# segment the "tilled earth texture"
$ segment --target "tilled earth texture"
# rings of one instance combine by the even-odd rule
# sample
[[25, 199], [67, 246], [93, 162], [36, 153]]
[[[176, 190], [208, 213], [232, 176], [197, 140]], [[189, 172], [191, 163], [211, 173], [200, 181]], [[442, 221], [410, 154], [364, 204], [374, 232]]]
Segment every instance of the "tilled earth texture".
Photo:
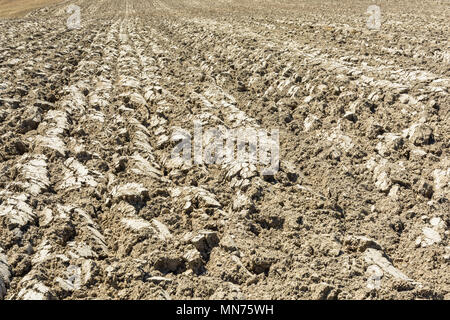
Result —
[[[375, 31], [367, 26], [369, 1], [141, 0], [79, 1], [62, 1], [28, 12], [24, 17], [0, 19], [0, 299], [450, 299], [449, 259], [450, 191], [450, 67], [449, 38], [450, 1], [377, 1], [381, 11], [381, 28]], [[260, 166], [240, 161], [217, 164], [186, 162], [172, 156], [182, 128], [187, 136], [194, 133], [194, 121], [202, 123], [202, 130], [245, 128], [279, 130], [279, 170], [273, 175], [263, 175]], [[75, 11], [69, 9], [80, 8], [80, 28], [73, 28]]]

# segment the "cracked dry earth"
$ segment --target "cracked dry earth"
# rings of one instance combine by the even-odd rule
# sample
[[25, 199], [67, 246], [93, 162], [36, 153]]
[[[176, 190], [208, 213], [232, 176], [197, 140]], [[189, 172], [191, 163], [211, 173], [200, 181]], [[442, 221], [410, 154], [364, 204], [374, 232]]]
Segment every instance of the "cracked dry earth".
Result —
[[[36, 10], [21, 18], [0, 20], [0, 299], [450, 299], [449, 258], [450, 126], [449, 1], [379, 1], [383, 18], [381, 31], [369, 31], [366, 26], [368, 1], [240, 1], [134, 0], [88, 1], [66, 1]], [[247, 163], [188, 165], [170, 157], [178, 138], [173, 133], [178, 127], [192, 133], [195, 119], [205, 128], [251, 128], [280, 130], [280, 170], [273, 176], [262, 176], [260, 167]], [[81, 7], [81, 30], [68, 30], [66, 7], [71, 3]]]

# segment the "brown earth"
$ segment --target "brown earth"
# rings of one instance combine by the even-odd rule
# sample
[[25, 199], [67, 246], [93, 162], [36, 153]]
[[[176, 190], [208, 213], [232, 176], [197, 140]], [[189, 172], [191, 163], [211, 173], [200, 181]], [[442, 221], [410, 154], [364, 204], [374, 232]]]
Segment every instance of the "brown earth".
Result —
[[[66, 27], [68, 2], [32, 11], [22, 19], [0, 19], [0, 268], [0, 299], [450, 299], [449, 259], [450, 125], [449, 1], [376, 1], [382, 11], [382, 27], [378, 32], [366, 28], [368, 1], [278, 1], [134, 0], [70, 1], [81, 7], [81, 28], [72, 30]], [[193, 134], [194, 120], [202, 120], [203, 129], [218, 128], [223, 131], [233, 128], [280, 129], [280, 170], [273, 176], [263, 176], [261, 167], [246, 163], [187, 165], [170, 158], [178, 139], [173, 133], [180, 127]]]
[[64, 2], [60, 0], [0, 0], [0, 18], [11, 18], [22, 17], [31, 11], [49, 5]]

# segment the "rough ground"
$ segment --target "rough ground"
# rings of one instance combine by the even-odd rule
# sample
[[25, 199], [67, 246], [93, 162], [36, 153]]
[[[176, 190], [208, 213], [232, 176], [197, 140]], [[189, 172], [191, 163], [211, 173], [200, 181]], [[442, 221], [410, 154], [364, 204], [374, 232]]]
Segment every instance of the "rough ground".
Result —
[[[0, 299], [450, 299], [449, 259], [450, 127], [449, 1], [377, 1], [382, 10], [382, 29], [377, 32], [366, 28], [368, 1], [142, 0], [79, 1], [69, 1], [81, 7], [81, 30], [67, 30], [67, 1], [31, 12], [23, 18], [0, 21]], [[204, 127], [280, 129], [280, 171], [274, 176], [262, 176], [259, 168], [245, 164], [185, 166], [169, 157], [176, 141], [172, 134], [177, 127], [192, 132], [194, 119], [200, 119]]]
[[22, 17], [31, 11], [38, 8], [57, 3], [64, 3], [62, 2], [68, 3], [68, 0], [9, 0], [0, 0], [0, 18], [9, 18]]

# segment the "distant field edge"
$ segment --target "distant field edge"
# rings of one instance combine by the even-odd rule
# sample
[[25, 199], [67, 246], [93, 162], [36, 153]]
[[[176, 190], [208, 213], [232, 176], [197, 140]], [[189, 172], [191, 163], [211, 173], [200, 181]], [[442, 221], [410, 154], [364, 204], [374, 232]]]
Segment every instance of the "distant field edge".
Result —
[[65, 2], [62, 0], [0, 0], [0, 18], [19, 18], [24, 16], [31, 11], [43, 7], [50, 5]]

